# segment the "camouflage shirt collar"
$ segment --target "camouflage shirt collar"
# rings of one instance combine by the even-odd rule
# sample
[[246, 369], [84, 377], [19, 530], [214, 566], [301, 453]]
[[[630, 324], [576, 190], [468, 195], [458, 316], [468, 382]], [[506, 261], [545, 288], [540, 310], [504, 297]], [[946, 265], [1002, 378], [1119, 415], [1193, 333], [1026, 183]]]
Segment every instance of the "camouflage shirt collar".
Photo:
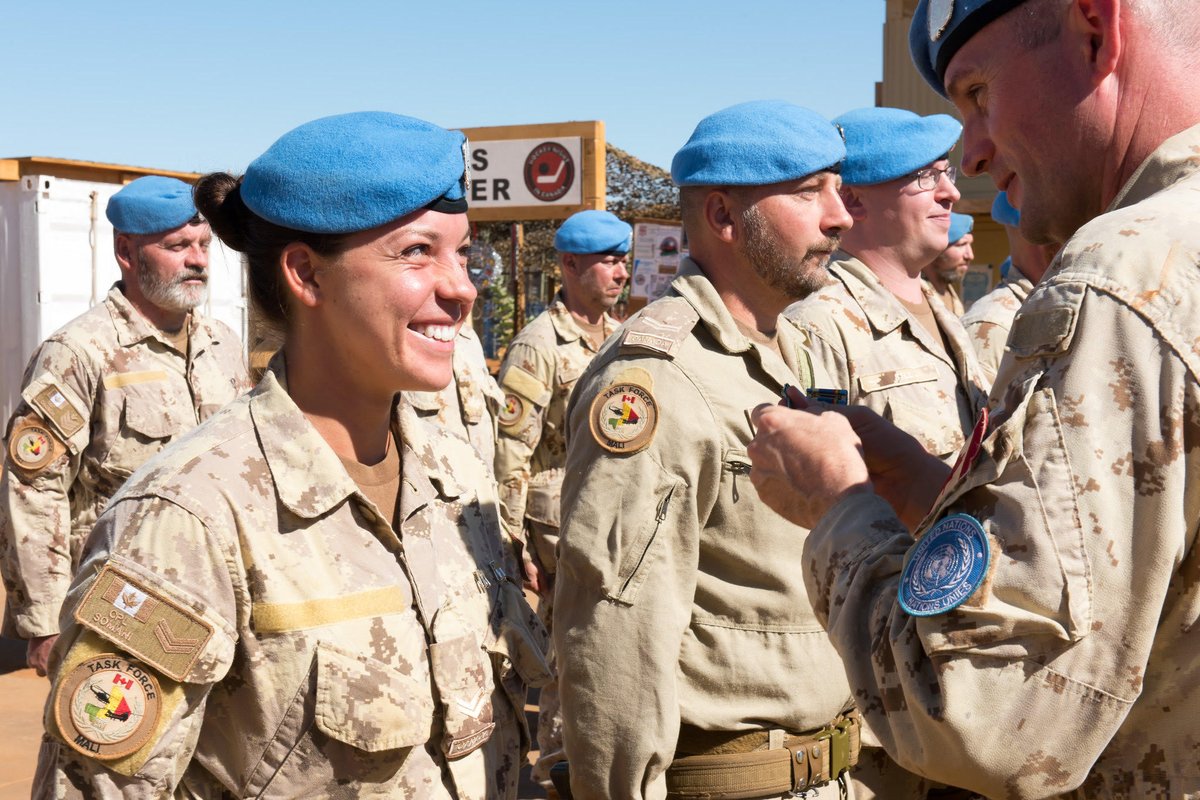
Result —
[[1200, 123], [1165, 140], [1137, 169], [1111, 203], [1107, 211], [1111, 211], [1136, 204], [1200, 171]]
[[908, 316], [901, 304], [881, 282], [871, 269], [860, 259], [844, 251], [837, 251], [829, 264], [830, 273], [845, 286], [847, 290], [862, 309], [869, 322], [875, 330], [884, 333], [891, 332], [904, 323]]
[[[548, 310], [549, 317], [559, 339], [566, 343], [582, 339], [586, 346], [589, 340], [566, 305], [561, 290], [555, 296]], [[605, 338], [611, 335], [618, 325], [615, 319], [607, 314], [602, 316]]]
[[700, 265], [689, 257], [684, 257], [671, 286], [672, 290], [691, 304], [697, 311], [702, 322], [725, 351], [732, 354], [745, 352], [752, 349], [752, 342], [742, 334], [724, 302]]
[[[250, 411], [280, 502], [292, 512], [304, 518], [314, 518], [327, 513], [348, 497], [360, 493], [357, 485], [345, 470], [336, 454], [306, 418], [287, 392], [286, 363], [280, 351], [272, 358], [267, 372], [251, 394]], [[462, 489], [453, 478], [449, 465], [434, 457], [426, 427], [406, 401], [399, 400], [393, 411], [393, 424], [403, 445], [401, 460], [401, 478], [405, 488], [401, 498], [402, 517], [440, 496], [450, 498], [460, 496]]]
[[[141, 312], [136, 309], [123, 292], [124, 281], [117, 281], [110, 289], [105, 300], [115, 327], [118, 341], [124, 347], [128, 347], [148, 339], [152, 338], [173, 349], [174, 347], [161, 330], [151, 323]], [[213, 330], [194, 310], [191, 315], [189, 336], [191, 352], [193, 356], [206, 349], [213, 343]]]

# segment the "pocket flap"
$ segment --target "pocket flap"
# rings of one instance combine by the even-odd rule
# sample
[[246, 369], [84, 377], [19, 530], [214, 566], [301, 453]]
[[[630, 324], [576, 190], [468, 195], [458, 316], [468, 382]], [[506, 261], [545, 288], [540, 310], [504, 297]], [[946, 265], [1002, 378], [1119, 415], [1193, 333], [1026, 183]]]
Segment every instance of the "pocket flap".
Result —
[[427, 679], [405, 674], [373, 658], [353, 654], [326, 642], [317, 645], [317, 688], [315, 723], [321, 731], [337, 740], [369, 752], [416, 746], [431, 740], [433, 730], [434, 706], [431, 686]]
[[499, 635], [488, 647], [489, 652], [500, 656], [509, 662], [527, 686], [540, 687], [549, 683], [553, 678], [553, 672], [547, 659], [549, 634], [518, 588], [507, 580], [501, 583], [501, 614], [499, 622]]
[[172, 437], [183, 431], [184, 425], [177, 409], [177, 402], [165, 392], [152, 386], [125, 387], [123, 415], [124, 423], [127, 427], [146, 437], [153, 439], [163, 439]]

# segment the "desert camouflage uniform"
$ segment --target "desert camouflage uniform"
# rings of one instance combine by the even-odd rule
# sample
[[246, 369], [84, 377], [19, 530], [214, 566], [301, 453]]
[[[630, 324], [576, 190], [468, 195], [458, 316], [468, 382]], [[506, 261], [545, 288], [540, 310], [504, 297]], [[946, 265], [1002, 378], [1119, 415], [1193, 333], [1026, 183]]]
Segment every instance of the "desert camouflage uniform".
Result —
[[784, 314], [808, 332], [813, 356], [839, 387], [848, 387], [850, 404], [868, 406], [919, 440], [928, 452], [951, 461], [971, 430], [980, 409], [986, 405], [986, 390], [972, 348], [958, 319], [948, 312], [927, 284], [922, 284], [938, 325], [951, 347], [949, 352], [902, 305], [863, 262], [844, 252], [828, 266], [834, 280], [829, 286], [790, 307]]
[[465, 324], [458, 333], [453, 360], [454, 381], [439, 392], [408, 392], [408, 399], [420, 417], [434, 419], [439, 424], [472, 444], [490, 470], [493, 466], [496, 446], [496, 415], [503, 402], [503, 395], [488, 369], [481, 343], [469, 324]]
[[[549, 308], [531, 322], [513, 339], [501, 367], [499, 381], [506, 407], [500, 418], [495, 466], [503, 517], [510, 535], [524, 547], [531, 548], [546, 571], [555, 572], [562, 474], [566, 456], [566, 407], [576, 381], [597, 352], [558, 294]], [[562, 727], [556, 682], [544, 687], [539, 696], [538, 742], [540, 758], [533, 771], [534, 779], [546, 784], [552, 764], [563, 760]], [[548, 630], [553, 628], [553, 597], [545, 595], [539, 599], [539, 613]], [[603, 318], [603, 332], [607, 338], [619, 324], [606, 314]]]
[[[633, 317], [587, 369], [572, 400], [556, 603], [555, 647], [559, 657], [565, 740], [576, 798], [664, 798], [666, 770], [678, 752], [698, 752], [688, 743], [701, 731], [749, 731], [778, 728], [797, 733], [821, 727], [850, 706], [850, 693], [839, 658], [808, 604], [799, 554], [807, 531], [784, 520], [760, 502], [749, 479], [750, 411], [761, 403], [776, 403], [785, 384], [834, 388], [818, 365], [814, 377], [802, 332], [780, 316], [778, 338], [780, 352], [747, 339], [696, 262], [685, 258], [667, 294]], [[637, 384], [657, 401], [657, 425], [652, 439], [633, 454], [615, 454], [604, 448], [592, 432], [594, 400], [613, 384]], [[837, 797], [837, 787], [826, 787], [809, 797]]]
[[0, 542], [3, 546], [2, 568], [13, 629], [4, 632], [24, 639], [58, 633], [58, 614], [76, 567], [83, 542], [110, 497], [143, 462], [249, 388], [240, 340], [225, 324], [192, 314], [187, 353], [182, 353], [126, 299], [118, 283], [102, 302], [49, 337], [32, 357], [23, 378], [22, 397], [7, 430], [15, 439], [36, 424], [55, 453], [43, 467], [24, 470], [9, 446], [0, 487]]
[[961, 318], [966, 309], [961, 296], [960, 283], [946, 282], [943, 289], [926, 279], [922, 282], [928, 284], [930, 289], [942, 303], [945, 309], [955, 316]]
[[980, 455], [944, 491], [918, 532], [956, 511], [979, 519], [993, 544], [988, 578], [965, 604], [948, 613], [920, 618], [907, 615], [896, 602], [898, 577], [913, 540], [884, 501], [872, 495], [852, 495], [829, 512], [808, 539], [804, 556], [812, 600], [843, 655], [861, 709], [899, 763], [994, 798], [1200, 798], [1200, 552], [1195, 545], [1200, 519], [1200, 229], [1200, 134], [1198, 125], [1164, 142], [1128, 181], [1106, 212], [1078, 230], [1021, 308], [996, 385], [994, 413]]
[[[288, 397], [279, 358], [259, 386], [151, 463], [113, 499], [90, 540], [83, 569], [64, 608], [64, 632], [56, 656], [36, 797], [74, 796], [76, 785], [95, 796], [146, 796], [514, 798], [528, 736], [522, 716], [526, 682], [545, 679], [544, 632], [513, 580], [485, 467], [466, 443], [419, 419], [401, 400], [392, 426], [401, 443], [401, 486], [395, 526], [359, 490], [334, 453]], [[142, 748], [113, 762], [89, 759], [62, 742], [58, 732], [75, 733], [49, 713], [80, 660], [104, 651], [146, 664], [162, 688], [159, 722]], [[155, 602], [158, 621], [152, 636], [109, 595], [83, 595], [106, 579], [102, 565]]]
[[1033, 284], [1014, 264], [1009, 267], [1008, 275], [997, 287], [974, 303], [961, 320], [977, 353], [979, 365], [987, 382], [994, 381], [1002, 359], [1009, 333], [1018, 310], [1033, 289]]

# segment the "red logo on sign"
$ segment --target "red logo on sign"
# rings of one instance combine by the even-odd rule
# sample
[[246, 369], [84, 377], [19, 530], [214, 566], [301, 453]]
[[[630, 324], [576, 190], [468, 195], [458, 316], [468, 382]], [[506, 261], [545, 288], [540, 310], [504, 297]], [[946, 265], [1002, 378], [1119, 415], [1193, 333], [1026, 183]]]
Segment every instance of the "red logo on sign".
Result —
[[558, 142], [544, 142], [533, 149], [525, 161], [524, 178], [527, 189], [536, 198], [544, 202], [554, 202], [564, 197], [573, 185], [575, 168], [571, 154]]

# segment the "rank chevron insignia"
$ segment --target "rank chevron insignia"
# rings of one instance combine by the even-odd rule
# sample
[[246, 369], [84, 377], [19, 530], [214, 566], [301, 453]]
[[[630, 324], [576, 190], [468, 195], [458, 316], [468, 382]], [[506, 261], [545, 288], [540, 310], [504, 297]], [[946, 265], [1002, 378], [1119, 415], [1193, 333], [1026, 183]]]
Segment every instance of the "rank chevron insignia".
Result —
[[455, 699], [456, 706], [466, 715], [474, 718], [479, 716], [487, 701], [487, 694], [481, 689], [475, 697], [468, 701], [458, 698]]
[[203, 639], [178, 637], [173, 634], [166, 622], [161, 620], [154, 626], [154, 633], [160, 645], [165, 653], [174, 654], [181, 654], [190, 652], [202, 644]]

